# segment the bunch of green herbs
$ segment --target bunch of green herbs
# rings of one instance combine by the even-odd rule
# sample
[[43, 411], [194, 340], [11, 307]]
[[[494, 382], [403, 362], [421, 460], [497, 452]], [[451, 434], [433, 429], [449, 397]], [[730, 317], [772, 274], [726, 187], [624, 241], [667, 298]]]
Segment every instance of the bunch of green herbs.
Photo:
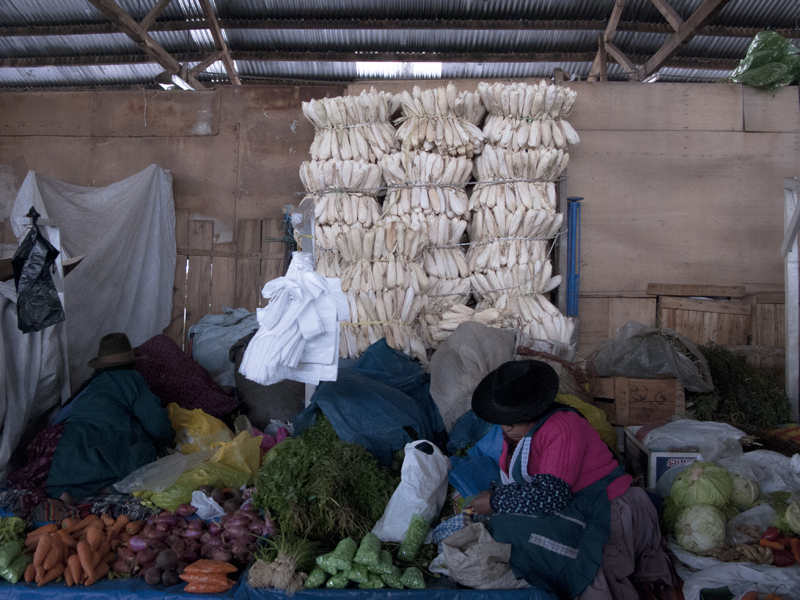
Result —
[[275, 517], [278, 528], [284, 535], [305, 538], [331, 548], [340, 540], [349, 536], [359, 539], [369, 532], [382, 515], [399, 480], [378, 464], [375, 458], [362, 446], [341, 441], [329, 421], [320, 413], [315, 424], [307, 428], [300, 437], [285, 440], [269, 451], [256, 478], [256, 492], [252, 500], [257, 508], [267, 510]]
[[715, 389], [708, 393], [686, 392], [687, 416], [702, 421], [716, 421], [729, 423], [749, 432], [774, 428], [779, 425], [790, 421], [790, 405], [782, 382], [768, 373], [746, 363], [745, 359], [716, 344], [710, 343], [699, 348], [708, 363]]

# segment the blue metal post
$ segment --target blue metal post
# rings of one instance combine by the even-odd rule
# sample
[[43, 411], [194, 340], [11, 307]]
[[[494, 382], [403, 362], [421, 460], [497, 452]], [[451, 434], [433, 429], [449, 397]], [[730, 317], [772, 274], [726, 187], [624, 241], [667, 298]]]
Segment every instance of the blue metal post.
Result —
[[580, 269], [580, 241], [581, 207], [580, 202], [584, 197], [568, 197], [568, 226], [567, 230], [568, 240], [567, 290], [567, 301], [566, 316], [574, 317], [578, 316]]

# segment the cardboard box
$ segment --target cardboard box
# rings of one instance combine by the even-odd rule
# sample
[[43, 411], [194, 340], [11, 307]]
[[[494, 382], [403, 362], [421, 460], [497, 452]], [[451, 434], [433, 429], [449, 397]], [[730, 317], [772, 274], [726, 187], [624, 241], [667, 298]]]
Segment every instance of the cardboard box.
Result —
[[641, 426], [630, 426], [625, 428], [625, 458], [627, 470], [634, 476], [634, 480], [641, 479], [646, 488], [654, 488], [657, 482], [667, 470], [675, 466], [690, 464], [700, 458], [700, 452], [664, 452], [652, 451], [634, 437]]
[[638, 379], [623, 377], [609, 377], [607, 378], [598, 378], [593, 394], [596, 406], [604, 411], [610, 423], [617, 426], [641, 425], [651, 422], [667, 421], [675, 412], [682, 414], [685, 410], [684, 388], [676, 378], [652, 379]]

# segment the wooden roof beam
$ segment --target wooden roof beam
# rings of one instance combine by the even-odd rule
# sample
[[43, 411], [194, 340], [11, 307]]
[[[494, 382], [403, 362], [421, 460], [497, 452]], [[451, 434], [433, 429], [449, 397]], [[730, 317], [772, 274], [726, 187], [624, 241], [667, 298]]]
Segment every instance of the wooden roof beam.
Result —
[[210, 3], [210, 0], [199, 0], [204, 16], [206, 24], [212, 35], [217, 49], [221, 54], [222, 61], [231, 84], [236, 85], [242, 85], [238, 75], [226, 41], [223, 35], [213, 8]]
[[184, 79], [193, 89], [205, 89], [204, 85], [161, 46], [151, 38], [149, 34], [127, 13], [112, 0], [87, 0], [95, 7], [124, 33], [130, 37], [144, 52], [168, 72]]
[[681, 24], [678, 31], [674, 33], [656, 53], [653, 57], [629, 77], [634, 80], [643, 81], [659, 70], [667, 60], [673, 57], [678, 50], [689, 42], [696, 34], [697, 28], [712, 20], [730, 0], [705, 0], [686, 21]]
[[[603, 35], [603, 42], [611, 42], [619, 24], [626, 0], [616, 0], [615, 4]], [[588, 81], [596, 81], [597, 77], [601, 71], [601, 63], [605, 62], [606, 58], [600, 54], [606, 51], [605, 43], [603, 44], [598, 44], [598, 51], [589, 74]]]
[[651, 0], [651, 1], [668, 22], [674, 31], [678, 32], [683, 24], [683, 21], [674, 9], [664, 0]]
[[146, 31], [149, 29], [152, 24], [163, 11], [172, 0], [159, 0], [156, 4], [148, 13], [145, 17], [139, 24], [142, 29]]

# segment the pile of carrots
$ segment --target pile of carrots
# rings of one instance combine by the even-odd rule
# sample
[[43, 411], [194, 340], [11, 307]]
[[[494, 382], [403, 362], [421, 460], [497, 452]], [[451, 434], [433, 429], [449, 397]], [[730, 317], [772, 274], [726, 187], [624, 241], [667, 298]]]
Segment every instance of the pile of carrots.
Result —
[[125, 515], [115, 518], [108, 514], [98, 515], [92, 514], [81, 520], [69, 518], [63, 520], [60, 527], [55, 522], [45, 525], [28, 534], [26, 538], [26, 551], [33, 553], [33, 562], [25, 571], [24, 578], [27, 583], [34, 582], [41, 586], [63, 577], [68, 586], [81, 585], [89, 586], [108, 574], [111, 566], [116, 561], [116, 550], [144, 527], [145, 521], [132, 521]]

